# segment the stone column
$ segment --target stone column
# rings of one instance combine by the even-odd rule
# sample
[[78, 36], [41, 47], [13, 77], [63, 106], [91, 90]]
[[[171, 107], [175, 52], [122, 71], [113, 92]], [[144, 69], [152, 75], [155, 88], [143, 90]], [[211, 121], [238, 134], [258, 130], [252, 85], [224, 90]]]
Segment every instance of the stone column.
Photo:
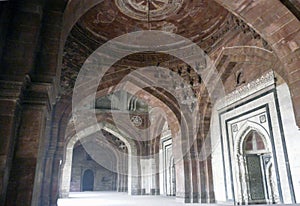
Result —
[[141, 194], [141, 190], [140, 165], [140, 158], [137, 153], [137, 149], [136, 148], [132, 148], [132, 152], [129, 156], [130, 161], [129, 159], [128, 177], [128, 194], [131, 195], [139, 195]]
[[51, 131], [53, 126], [52, 121], [53, 121], [52, 114], [47, 120], [46, 129], [46, 133], [45, 138], [49, 139], [48, 140], [48, 144], [47, 142], [46, 145], [50, 145], [46, 148], [46, 151], [44, 163], [43, 186], [42, 191], [41, 202], [43, 206], [50, 205], [51, 199], [51, 185], [57, 183], [57, 179], [53, 177], [53, 166], [56, 164], [58, 166], [60, 165], [60, 161], [58, 161], [53, 157], [55, 157], [56, 147], [56, 141], [53, 140], [55, 139], [53, 135], [51, 135]]
[[127, 164], [126, 160], [127, 158], [121, 155], [120, 155], [119, 159], [120, 159], [118, 166], [118, 182], [117, 191], [120, 192], [125, 192], [125, 177], [126, 179], [125, 172], [125, 164]]
[[[50, 179], [51, 179], [50, 192], [50, 205], [52, 206], [56, 206], [57, 204], [57, 200], [59, 196], [59, 188], [60, 178], [59, 174], [61, 170], [61, 166], [63, 153], [60, 149], [58, 152], [57, 150], [52, 163], [52, 175]], [[59, 144], [62, 145], [62, 143]]]
[[199, 167], [200, 173], [199, 171], [200, 177], [200, 202], [202, 203], [206, 203], [207, 201], [207, 178], [206, 176], [207, 172], [206, 156], [205, 145], [204, 145], [205, 143], [203, 139], [203, 137], [198, 137], [198, 147], [200, 152], [199, 157]]
[[152, 187], [150, 193], [152, 195], [160, 195], [159, 182], [159, 157], [157, 153], [155, 156], [154, 154], [154, 157], [152, 161]]
[[208, 203], [215, 203], [215, 195], [213, 181], [213, 175], [212, 166], [211, 153], [208, 157], [207, 161], [207, 165], [208, 179], [208, 194], [209, 198], [208, 199]]
[[199, 166], [200, 171], [201, 197], [201, 202], [204, 203], [214, 203], [215, 201], [214, 191], [213, 184], [213, 177], [211, 161], [211, 143], [209, 138], [211, 137], [207, 136], [205, 138], [201, 137], [199, 143], [200, 143], [200, 147], [197, 147], [201, 149], [199, 159], [200, 157], [200, 163], [199, 161], [200, 167]]
[[3, 74], [12, 76], [13, 77], [19, 75], [23, 77], [24, 74], [33, 73], [34, 69], [35, 71], [37, 50], [39, 47], [40, 33], [43, 17], [44, 1], [28, 0], [15, 0], [10, 2], [12, 10], [12, 16], [8, 30], [8, 34], [6, 38], [5, 48], [5, 52], [3, 52], [2, 61], [2, 70]]
[[159, 170], [160, 158], [159, 156], [160, 136], [154, 139], [151, 144], [150, 155], [152, 155], [153, 158], [152, 163], [152, 173], [151, 182], [150, 195], [160, 195], [160, 181]]
[[122, 178], [123, 176], [122, 181], [122, 192], [128, 192], [128, 169], [129, 165], [128, 161], [128, 157], [127, 155], [123, 155], [123, 173]]
[[192, 196], [193, 200], [191, 201], [194, 203], [198, 203], [199, 201], [199, 167], [199, 163], [197, 151], [197, 146], [195, 141], [193, 145], [191, 148], [191, 156], [192, 178], [192, 189], [193, 187]]
[[[207, 147], [208, 151], [206, 151], [206, 159], [207, 177], [207, 186], [208, 184], [207, 191], [208, 196], [207, 201], [209, 203], [215, 203], [215, 197], [214, 188], [213, 179], [212, 162], [212, 157], [211, 152], [212, 154], [211, 143], [211, 139], [208, 140], [210, 141], [206, 141], [206, 149]], [[210, 135], [209, 137], [206, 138], [210, 138]]]
[[181, 202], [187, 203], [191, 203], [191, 191], [192, 193], [191, 184], [191, 157], [189, 151], [187, 151], [189, 140], [185, 137], [188, 135], [186, 135], [182, 132], [181, 131], [181, 135], [173, 138], [172, 143], [173, 151], [173, 155], [175, 160], [176, 176], [176, 199]]
[[17, 129], [19, 127], [21, 108], [20, 104], [21, 102], [21, 98], [23, 87], [23, 82], [11, 81], [5, 81], [1, 80], [0, 83], [1, 90], [0, 95], [0, 132], [1, 136], [0, 153], [0, 205], [5, 205], [5, 200], [9, 178], [10, 173], [11, 169], [13, 156], [15, 148]]
[[189, 153], [183, 157], [184, 171], [184, 180], [185, 188], [184, 199], [184, 203], [191, 203], [192, 188], [191, 185], [191, 158]]
[[117, 192], [122, 192], [122, 187], [123, 175], [119, 173], [116, 175], [118, 175], [117, 188]]
[[7, 206], [14, 205], [16, 206], [21, 205], [41, 205], [40, 201], [42, 195], [43, 175], [45, 171], [44, 163], [47, 140], [45, 137], [45, 131], [47, 119], [49, 116], [49, 112], [51, 109], [51, 98], [52, 91], [51, 89], [52, 85], [47, 83], [38, 83], [30, 82], [25, 92], [24, 99], [22, 106], [23, 110], [22, 109], [21, 120], [16, 145], [16, 149], [11, 172], [8, 188], [6, 204]]
[[123, 182], [123, 192], [128, 192], [128, 175], [124, 175]]

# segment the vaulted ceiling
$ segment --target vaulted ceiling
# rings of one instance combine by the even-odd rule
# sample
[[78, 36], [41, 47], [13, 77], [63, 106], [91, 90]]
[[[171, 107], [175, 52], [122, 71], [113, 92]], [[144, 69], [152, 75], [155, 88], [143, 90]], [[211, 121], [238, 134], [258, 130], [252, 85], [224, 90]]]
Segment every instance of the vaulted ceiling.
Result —
[[[179, 0], [174, 1], [160, 0], [149, 1], [143, 0], [113, 0], [111, 1], [104, 1], [91, 9], [83, 16], [81, 17], [73, 28], [68, 37], [64, 50], [62, 77], [61, 85], [65, 94], [71, 94], [78, 73], [84, 62], [90, 54], [107, 41], [119, 36], [130, 32], [146, 30], [160, 30], [175, 33], [191, 40], [198, 45], [212, 58], [216, 58], [220, 49], [225, 45], [256, 45], [262, 47], [268, 47], [267, 43], [254, 31], [247, 26], [242, 20], [238, 19], [212, 0], [203, 0], [199, 1], [191, 0], [187, 1]], [[113, 77], [112, 84], [117, 84], [116, 77], [121, 78], [134, 69], [142, 66], [157, 65], [158, 63], [171, 61], [172, 57], [162, 54], [149, 53], [144, 53], [134, 54], [124, 58], [114, 65], [109, 76], [105, 78], [109, 83], [109, 78]], [[189, 78], [192, 80], [199, 78], [193, 75]], [[186, 73], [181, 70], [181, 74]], [[107, 83], [104, 87], [108, 87]]]
[[[264, 58], [257, 58], [251, 54], [248, 58], [245, 49], [241, 53], [225, 55], [219, 59], [224, 47], [233, 47], [254, 46], [271, 52], [271, 48], [266, 41], [243, 21], [212, 0], [112, 0], [103, 2], [93, 7], [78, 20], [69, 34], [64, 49], [61, 82], [62, 92], [67, 99], [71, 99], [74, 86], [79, 72], [84, 62], [95, 50], [108, 41], [121, 35], [136, 31], [153, 30], [159, 30], [174, 33], [189, 39], [199, 46], [213, 61], [217, 61], [216, 68], [220, 73], [226, 92], [230, 92], [240, 85], [235, 79], [235, 75], [248, 67], [242, 80], [238, 80], [243, 84], [262, 74], [270, 67], [261, 62]], [[99, 97], [108, 95], [112, 90], [107, 88], [113, 88], [127, 75], [139, 68], [147, 66], [162, 66], [178, 74], [192, 89], [194, 94], [190, 95], [180, 91], [180, 99], [184, 101], [188, 99], [197, 99], [201, 118], [201, 132], [205, 135], [208, 131], [204, 128], [209, 128], [212, 103], [207, 89], [200, 76], [184, 62], [171, 55], [149, 51], [150, 52], [135, 53], [127, 56], [117, 62], [106, 72], [97, 89], [105, 91]], [[180, 119], [180, 109], [177, 102], [178, 94], [171, 94], [160, 88], [147, 87], [136, 97], [146, 102], [149, 106], [164, 104]], [[174, 84], [170, 78], [165, 79], [166, 74], [158, 72], [152, 76], [169, 85]], [[169, 122], [170, 128], [177, 128], [174, 118]], [[249, 59], [252, 59], [256, 63], [249, 67]], [[193, 108], [193, 103], [189, 103], [188, 107]], [[230, 83], [225, 84], [228, 78]], [[146, 94], [150, 94], [151, 100]]]

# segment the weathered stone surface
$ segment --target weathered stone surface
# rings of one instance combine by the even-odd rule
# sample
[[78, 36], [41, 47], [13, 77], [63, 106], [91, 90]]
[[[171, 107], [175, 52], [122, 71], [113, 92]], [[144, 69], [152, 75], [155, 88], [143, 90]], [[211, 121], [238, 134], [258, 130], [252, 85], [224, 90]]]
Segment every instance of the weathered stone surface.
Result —
[[[168, 74], [161, 72], [142, 74], [132, 79], [132, 83], [121, 89], [127, 92], [139, 91], [134, 95], [145, 102], [150, 108], [160, 107], [168, 120], [160, 119], [151, 124], [148, 113], [136, 111], [131, 113], [131, 119], [125, 118], [119, 112], [119, 118], [125, 122], [120, 128], [134, 139], [135, 153], [144, 157], [158, 153], [161, 136], [151, 137], [157, 131], [161, 131], [166, 121], [175, 144], [184, 144], [192, 147], [187, 153], [177, 172], [181, 172], [177, 194], [187, 202], [213, 202], [215, 198], [213, 183], [213, 174], [210, 155], [205, 161], [198, 161], [198, 154], [203, 147], [211, 149], [205, 138], [210, 138], [210, 126], [214, 103], [221, 95], [218, 89], [208, 90], [207, 84], [215, 86], [221, 83], [225, 94], [233, 92], [235, 96], [243, 96], [245, 88], [252, 89], [252, 81], [264, 77], [269, 70], [274, 70], [278, 85], [287, 84], [291, 95], [296, 123], [300, 126], [300, 43], [299, 2], [295, 0], [262, 0], [258, 1], [236, 0], [167, 1], [123, 0], [102, 1], [98, 0], [49, 0], [43, 1], [29, 0], [0, 2], [0, 134], [1, 138], [0, 151], [0, 189], [1, 195], [0, 204], [13, 205], [55, 205], [60, 192], [61, 163], [65, 158], [67, 142], [77, 133], [70, 120], [72, 116], [72, 95], [77, 76], [84, 62], [96, 49], [111, 39], [130, 32], [146, 30], [159, 30], [176, 33], [194, 41], [216, 64], [216, 73], [206, 79], [195, 72], [185, 63], [169, 55], [151, 52], [138, 53], [127, 56], [119, 61], [108, 70], [98, 87], [97, 99], [110, 94], [123, 78], [142, 67], [160, 65], [179, 75], [192, 89], [195, 95], [187, 94], [179, 88], [175, 93], [151, 86], [151, 79], [155, 79], [167, 87], [174, 83]], [[195, 135], [195, 141], [187, 140], [191, 119], [181, 115], [180, 101], [188, 102], [192, 99], [199, 100], [198, 112], [200, 129]], [[135, 178], [130, 188], [127, 177], [120, 177], [118, 184], [118, 191], [129, 191], [133, 194], [144, 193], [143, 179]], [[115, 121], [110, 112], [103, 112], [96, 115], [96, 120], [115, 127]], [[123, 143], [113, 134], [105, 133], [111, 145], [116, 148], [124, 148]], [[146, 129], [153, 125], [147, 137], [152, 140], [142, 142], [138, 140], [146, 135], [131, 128], [133, 124], [141, 129]], [[159, 174], [153, 180], [152, 194], [164, 193], [159, 186]], [[84, 97], [90, 94], [91, 88], [87, 87], [82, 92]], [[136, 174], [140, 174], [138, 160], [134, 167]], [[196, 112], [192, 104], [188, 103], [184, 106]], [[123, 53], [118, 47], [114, 52]], [[141, 125], [138, 116], [145, 123]], [[180, 128], [181, 120], [185, 124]]]

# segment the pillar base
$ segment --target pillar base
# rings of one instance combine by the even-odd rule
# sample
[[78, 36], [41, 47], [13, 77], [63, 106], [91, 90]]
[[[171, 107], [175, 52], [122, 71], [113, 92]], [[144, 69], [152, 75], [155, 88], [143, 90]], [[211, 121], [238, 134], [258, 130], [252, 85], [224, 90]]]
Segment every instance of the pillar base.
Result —
[[150, 189], [150, 195], [155, 195], [155, 189]]
[[193, 197], [191, 198], [193, 198], [192, 202], [195, 203], [199, 203], [199, 199], [200, 195], [199, 193], [193, 193]]
[[160, 195], [160, 189], [155, 189], [155, 195]]
[[206, 192], [202, 192], [200, 198], [201, 203], [207, 203], [207, 193]]
[[215, 194], [214, 191], [210, 191], [209, 194], [209, 198], [208, 203], [215, 203], [216, 202], [215, 198]]
[[69, 192], [62, 192], [60, 196], [60, 198], [68, 198], [69, 196]]
[[120, 192], [128, 192], [128, 188], [126, 187], [120, 187], [120, 189], [119, 187], [117, 191]]
[[139, 195], [141, 195], [142, 191], [142, 189], [133, 189], [132, 188], [131, 193], [130, 195], [134, 196]]
[[151, 189], [150, 191], [150, 195], [160, 195], [160, 189]]
[[192, 203], [190, 194], [186, 193], [178, 193], [177, 191], [176, 196], [176, 201], [183, 203]]

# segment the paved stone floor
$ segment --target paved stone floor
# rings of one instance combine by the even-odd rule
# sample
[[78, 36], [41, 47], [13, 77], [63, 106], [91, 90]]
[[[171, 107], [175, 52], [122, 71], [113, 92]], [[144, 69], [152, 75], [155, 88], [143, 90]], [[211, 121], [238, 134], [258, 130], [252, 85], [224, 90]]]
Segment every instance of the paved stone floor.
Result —
[[81, 193], [71, 193], [70, 198], [66, 199], [58, 199], [58, 206], [162, 206], [191, 205], [195, 206], [200, 205], [205, 206], [212, 205], [210, 204], [184, 204], [174, 197], [156, 196], [128, 196], [127, 193], [107, 192], [85, 192]]
[[85, 192], [81, 193], [71, 193], [70, 198], [66, 199], [58, 199], [58, 206], [104, 206], [102, 205], [109, 206], [152, 206], [185, 205], [196, 205], [194, 204], [184, 204], [174, 197], [158, 196], [147, 196], [149, 195], [141, 196], [130, 196], [126, 193], [108, 192]]

